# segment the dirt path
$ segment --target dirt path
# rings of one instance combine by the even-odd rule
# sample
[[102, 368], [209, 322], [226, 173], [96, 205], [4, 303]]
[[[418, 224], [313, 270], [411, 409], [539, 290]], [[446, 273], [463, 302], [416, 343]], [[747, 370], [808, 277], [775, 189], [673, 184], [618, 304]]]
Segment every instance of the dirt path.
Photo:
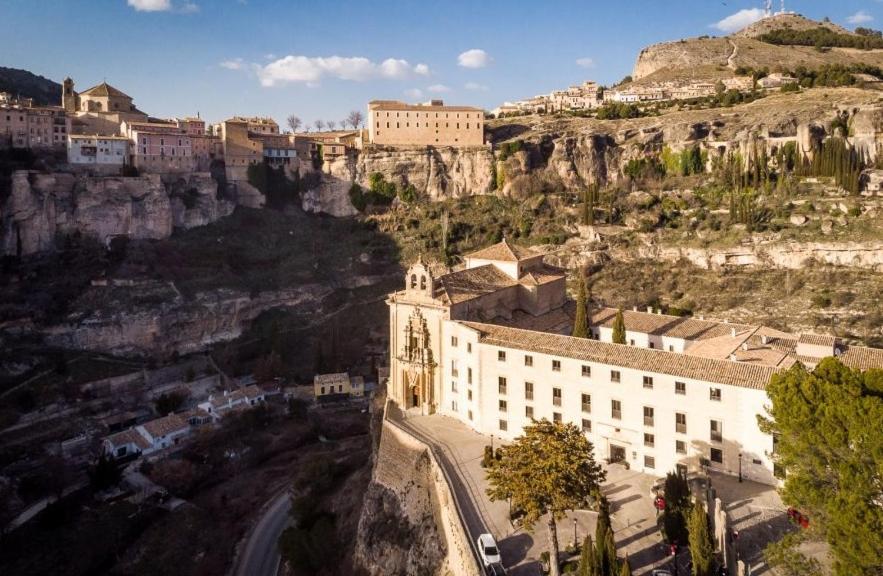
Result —
[[733, 49], [731, 54], [727, 60], [727, 67], [732, 70], [736, 69], [735, 59], [738, 54], [738, 46], [731, 40], [727, 40], [731, 45]]

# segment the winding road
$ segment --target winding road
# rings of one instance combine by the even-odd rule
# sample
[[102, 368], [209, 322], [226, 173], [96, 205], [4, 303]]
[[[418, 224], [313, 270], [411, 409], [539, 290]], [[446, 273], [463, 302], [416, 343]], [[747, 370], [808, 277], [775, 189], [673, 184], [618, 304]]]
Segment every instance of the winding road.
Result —
[[261, 517], [254, 526], [243, 549], [234, 572], [233, 576], [276, 576], [281, 560], [277, 544], [279, 537], [288, 524], [290, 505], [290, 499], [287, 491], [283, 491], [272, 499], [265, 508]]

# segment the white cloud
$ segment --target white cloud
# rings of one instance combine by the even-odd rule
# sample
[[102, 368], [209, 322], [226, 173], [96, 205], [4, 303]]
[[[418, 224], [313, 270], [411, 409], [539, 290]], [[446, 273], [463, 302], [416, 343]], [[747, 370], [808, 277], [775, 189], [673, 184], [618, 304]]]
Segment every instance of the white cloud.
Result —
[[441, 93], [450, 92], [451, 89], [447, 86], [442, 84], [434, 84], [426, 88], [427, 92], [436, 93]]
[[487, 66], [492, 62], [492, 58], [482, 49], [471, 49], [461, 53], [458, 57], [458, 65], [467, 68], [482, 68]]
[[253, 67], [262, 85], [268, 87], [289, 83], [304, 83], [315, 86], [322, 78], [328, 77], [352, 81], [363, 81], [375, 78], [398, 79], [406, 78], [416, 74], [420, 75], [425, 68], [420, 65], [412, 66], [404, 59], [389, 58], [378, 64], [365, 57], [310, 57], [299, 55], [289, 55], [263, 65], [255, 64]]
[[417, 88], [412, 88], [404, 91], [405, 95], [413, 99], [418, 99], [423, 97], [423, 91]]
[[583, 68], [595, 68], [595, 61], [590, 57], [584, 57], [576, 60], [576, 64]]
[[487, 91], [489, 90], [488, 86], [484, 85], [474, 82], [467, 82], [464, 86], [465, 89], [472, 91]]
[[859, 25], [868, 23], [874, 20], [873, 16], [872, 16], [863, 10], [859, 10], [859, 11], [852, 15], [846, 18], [847, 22], [854, 25]]
[[760, 20], [764, 17], [764, 11], [759, 8], [754, 8], [750, 9], [743, 9], [711, 25], [722, 32], [729, 33], [735, 32], [751, 24]]
[[414, 68], [414, 73], [418, 75], [425, 76], [429, 76], [430, 72], [429, 66], [423, 63], [418, 63]]
[[218, 65], [221, 67], [230, 70], [240, 70], [244, 68], [244, 62], [242, 58], [236, 58], [223, 61]]
[[168, 11], [172, 9], [171, 0], [127, 0], [127, 4], [132, 7], [137, 11], [153, 12], [158, 11]]

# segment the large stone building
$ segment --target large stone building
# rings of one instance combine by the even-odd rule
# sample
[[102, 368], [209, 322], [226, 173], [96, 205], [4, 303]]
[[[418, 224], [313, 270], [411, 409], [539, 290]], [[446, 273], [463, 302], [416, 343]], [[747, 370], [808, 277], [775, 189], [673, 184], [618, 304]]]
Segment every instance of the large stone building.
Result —
[[135, 122], [122, 122], [121, 131], [131, 142], [131, 164], [141, 171], [152, 173], [175, 173], [192, 172], [196, 170], [196, 160], [193, 153], [191, 136], [187, 133], [187, 128], [174, 121], [164, 122]]
[[768, 403], [765, 388], [771, 376], [799, 361], [811, 367], [825, 356], [838, 355], [846, 365], [862, 369], [883, 366], [883, 350], [845, 345], [832, 337], [806, 334], [792, 335], [771, 328], [634, 311], [624, 311], [627, 344], [612, 344], [612, 327], [617, 310], [605, 308], [592, 314], [592, 339], [571, 337], [574, 303], [565, 299], [564, 272], [544, 265], [542, 255], [504, 242], [467, 256], [465, 269], [436, 276], [426, 264], [417, 261], [407, 272], [405, 289], [389, 295], [390, 329], [390, 358], [389, 397], [405, 410], [451, 416], [480, 432], [511, 441], [534, 419], [570, 422], [580, 427], [594, 444], [597, 459], [627, 462], [633, 469], [660, 476], [669, 471], [698, 471], [703, 464], [722, 472], [772, 484], [777, 483], [773, 465], [774, 439], [759, 430], [756, 418]]
[[27, 105], [29, 99], [24, 100], [8, 100], [6, 104], [0, 103], [0, 148], [6, 147], [38, 149], [43, 148], [65, 148], [67, 136], [71, 131], [71, 120], [66, 115], [63, 109], [56, 107], [34, 107]]
[[400, 101], [376, 100], [368, 104], [368, 120], [369, 142], [376, 145], [399, 146], [480, 146], [484, 144], [484, 111], [478, 108], [465, 106], [445, 106], [442, 100], [433, 100], [424, 104], [408, 104]]
[[78, 94], [74, 89], [74, 81], [67, 77], [62, 84], [62, 107], [66, 114], [74, 118], [74, 133], [86, 134], [113, 135], [119, 134], [121, 123], [126, 122], [148, 122], [148, 116], [136, 107], [131, 97], [114, 87], [104, 82]]

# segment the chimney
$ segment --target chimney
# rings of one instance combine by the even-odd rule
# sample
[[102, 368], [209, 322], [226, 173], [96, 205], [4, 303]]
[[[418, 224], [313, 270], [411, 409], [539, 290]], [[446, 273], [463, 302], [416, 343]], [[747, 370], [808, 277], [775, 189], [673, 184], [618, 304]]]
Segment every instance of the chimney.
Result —
[[736, 337], [736, 333], [737, 333], [735, 328], [731, 328], [731, 337]]
[[652, 314], [653, 312], [653, 307], [651, 306], [647, 306], [646, 311], [647, 313]]
[[743, 342], [742, 346], [742, 350], [745, 351], [746, 351], [749, 349], [749, 345], [748, 342]]
[[638, 306], [633, 306], [633, 311], [637, 312], [638, 310]]
[[734, 363], [737, 359], [735, 354], [733, 353], [732, 352], [729, 356], [729, 360], [734, 361]]
[[704, 315], [699, 315], [698, 318], [700, 320], [704, 320]]
[[761, 343], [765, 345], [769, 343], [769, 340], [767, 335], [761, 335]]

